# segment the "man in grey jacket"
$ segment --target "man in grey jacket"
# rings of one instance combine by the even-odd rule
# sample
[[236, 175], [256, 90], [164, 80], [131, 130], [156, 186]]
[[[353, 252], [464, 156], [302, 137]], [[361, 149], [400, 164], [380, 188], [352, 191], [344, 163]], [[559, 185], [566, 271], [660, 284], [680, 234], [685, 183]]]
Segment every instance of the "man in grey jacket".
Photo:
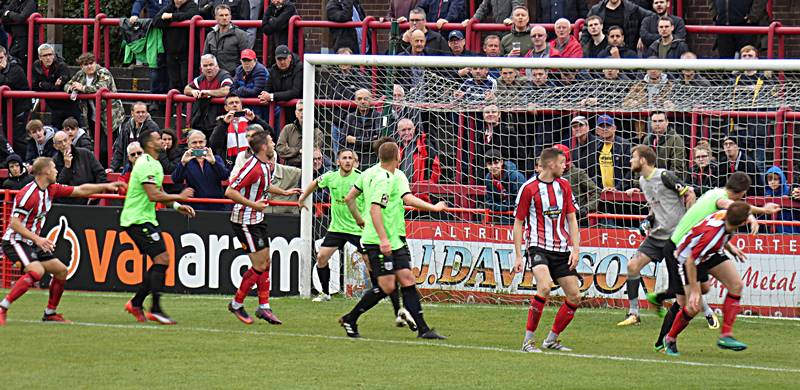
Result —
[[[512, 21], [511, 17], [513, 9], [519, 6], [525, 6], [527, 1], [521, 0], [484, 0], [471, 18], [482, 22], [485, 21], [495, 23], [502, 23], [506, 25], [511, 25]], [[469, 19], [462, 21], [462, 25], [467, 26]], [[487, 21], [489, 13], [493, 18]]]
[[234, 74], [238, 65], [241, 51], [246, 49], [250, 49], [248, 36], [246, 32], [231, 23], [231, 8], [225, 4], [220, 4], [215, 7], [215, 17], [217, 24], [208, 34], [206, 38], [203, 54], [213, 54], [217, 59], [220, 68], [226, 70], [229, 74]]

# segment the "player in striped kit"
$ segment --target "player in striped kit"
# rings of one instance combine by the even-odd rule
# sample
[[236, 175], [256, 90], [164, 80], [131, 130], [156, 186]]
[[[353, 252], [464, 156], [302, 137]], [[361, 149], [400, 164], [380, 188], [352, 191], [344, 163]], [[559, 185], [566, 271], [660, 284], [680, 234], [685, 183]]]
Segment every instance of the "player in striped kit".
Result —
[[[664, 259], [664, 249], [680, 219], [696, 200], [693, 189], [681, 181], [673, 172], [655, 167], [657, 158], [655, 151], [647, 145], [638, 145], [632, 149], [630, 162], [632, 172], [641, 175], [639, 179], [639, 188], [633, 188], [626, 191], [628, 195], [638, 192], [644, 192], [650, 211], [642, 225], [648, 227], [640, 230], [647, 231], [647, 236], [638, 249], [636, 255], [627, 263], [627, 295], [629, 299], [629, 309], [625, 319], [617, 324], [619, 326], [640, 325], [639, 304], [639, 290], [641, 281], [640, 270], [652, 261], [657, 263]], [[710, 329], [718, 328], [719, 324], [715, 314], [703, 299], [704, 312]], [[708, 289], [708, 283], [704, 283], [704, 290]], [[660, 307], [662, 313], [667, 311]]]
[[[689, 233], [681, 240], [675, 252], [679, 265], [679, 273], [684, 287], [685, 295], [678, 295], [677, 299], [682, 308], [664, 339], [665, 351], [667, 355], [678, 356], [677, 337], [700, 310], [702, 294], [699, 282], [705, 279], [707, 274], [714, 276], [728, 291], [723, 307], [723, 323], [720, 337], [717, 344], [720, 348], [738, 351], [746, 349], [747, 345], [735, 339], [732, 331], [733, 325], [740, 308], [739, 303], [743, 286], [741, 278], [734, 265], [723, 250], [733, 248], [728, 242], [732, 234], [740, 227], [747, 223], [751, 207], [745, 202], [735, 201], [727, 209], [715, 212], [693, 227]], [[743, 253], [731, 251], [739, 261], [745, 261], [746, 257]]]
[[249, 143], [253, 156], [249, 158], [226, 190], [224, 195], [235, 202], [230, 219], [235, 233], [250, 260], [252, 265], [245, 273], [233, 300], [228, 305], [228, 309], [243, 323], [252, 324], [254, 319], [244, 310], [244, 300], [253, 286], [257, 285], [259, 306], [255, 316], [272, 324], [283, 324], [272, 311], [269, 304], [270, 282], [270, 256], [268, 230], [263, 211], [268, 204], [268, 193], [286, 196], [303, 193], [299, 188], [284, 190], [271, 184], [272, 172], [272, 163], [275, 151], [275, 145], [270, 134], [261, 130], [251, 136]]
[[[542, 348], [564, 351], [572, 350], [560, 344], [558, 337], [572, 320], [581, 300], [577, 268], [580, 251], [580, 236], [576, 215], [578, 208], [569, 183], [561, 177], [564, 171], [566, 158], [561, 150], [554, 148], [549, 148], [542, 151], [539, 161], [539, 173], [524, 184], [518, 193], [513, 234], [516, 261], [512, 272], [518, 273], [523, 271], [522, 239], [525, 224], [528, 232], [526, 253], [536, 281], [536, 295], [531, 299], [522, 351], [527, 352], [543, 352], [535, 345], [534, 333], [538, 326], [553, 281], [559, 284], [567, 297], [557, 314], [551, 331], [542, 344]], [[571, 242], [572, 251], [568, 248]]]
[[20, 297], [47, 273], [53, 274], [49, 290], [49, 300], [41, 321], [47, 322], [70, 322], [56, 311], [62, 295], [68, 272], [66, 265], [54, 255], [55, 243], [42, 236], [47, 214], [51, 207], [53, 199], [63, 197], [86, 197], [90, 195], [105, 192], [115, 192], [126, 185], [122, 182], [99, 184], [85, 184], [75, 187], [56, 184], [57, 172], [53, 159], [41, 156], [34, 161], [31, 172], [34, 176], [34, 180], [22, 188], [15, 197], [8, 227], [3, 236], [2, 248], [9, 261], [22, 264], [24, 274], [16, 281], [8, 294], [0, 303], [0, 326], [5, 325], [7, 312], [11, 304]]

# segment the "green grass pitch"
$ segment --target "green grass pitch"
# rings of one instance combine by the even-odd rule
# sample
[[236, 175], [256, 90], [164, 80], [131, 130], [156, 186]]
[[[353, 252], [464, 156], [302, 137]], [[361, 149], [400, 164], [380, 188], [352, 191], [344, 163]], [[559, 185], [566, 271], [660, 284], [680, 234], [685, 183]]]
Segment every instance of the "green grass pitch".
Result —
[[[615, 324], [624, 316], [624, 310], [580, 309], [561, 340], [576, 351], [569, 353], [520, 354], [527, 307], [510, 306], [425, 304], [426, 320], [449, 339], [441, 342], [422, 342], [406, 329], [394, 327], [389, 302], [380, 304], [362, 317], [358, 327], [364, 339], [348, 339], [335, 320], [355, 304], [353, 300], [337, 299], [325, 304], [297, 298], [272, 299], [273, 310], [286, 323], [279, 327], [260, 321], [247, 327], [225, 310], [229, 297], [165, 295], [162, 306], [180, 323], [172, 327], [136, 323], [122, 308], [131, 294], [66, 292], [59, 310], [75, 324], [44, 324], [39, 321], [46, 302], [46, 291], [30, 291], [12, 306], [6, 326], [0, 329], [0, 343], [3, 355], [0, 388], [130, 389], [179, 388], [276, 388], [457, 388], [510, 389], [539, 387], [608, 389], [613, 388], [796, 388], [800, 382], [800, 321], [742, 318], [735, 325], [736, 336], [751, 346], [744, 352], [722, 351], [715, 346], [718, 331], [707, 329], [704, 319], [696, 319], [679, 339], [680, 357], [674, 358], [651, 351], [661, 320], [651, 313], [643, 314], [643, 325], [619, 329]], [[537, 336], [538, 341], [549, 329], [557, 308], [550, 306], [543, 317]], [[251, 296], [246, 303], [252, 314], [256, 299]]]

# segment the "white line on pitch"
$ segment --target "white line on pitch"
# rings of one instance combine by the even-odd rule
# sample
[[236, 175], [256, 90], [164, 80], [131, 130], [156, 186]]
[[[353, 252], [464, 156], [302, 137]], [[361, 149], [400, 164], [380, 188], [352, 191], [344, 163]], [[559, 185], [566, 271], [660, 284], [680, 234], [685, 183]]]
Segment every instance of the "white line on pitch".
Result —
[[[77, 326], [122, 329], [137, 329], [163, 331], [182, 331], [193, 332], [280, 336], [298, 338], [311, 338], [331, 340], [401, 345], [433, 347], [452, 349], [473, 350], [520, 354], [524, 353], [518, 350], [488, 346], [465, 345], [405, 340], [396, 340], [361, 338], [355, 339], [344, 336], [337, 336], [299, 333], [285, 332], [232, 330], [226, 329], [173, 326], [132, 325], [83, 322], [74, 322], [70, 324], [56, 324], [30, 320], [11, 320], [11, 322], [19, 322], [46, 325]], [[742, 369], [761, 371], [793, 373], [800, 373], [800, 369], [730, 364], [722, 364], [674, 360], [650, 359], [608, 355], [580, 354], [549, 351], [544, 355], [554, 355], [568, 357], [599, 360], [621, 361], [702, 367]]]

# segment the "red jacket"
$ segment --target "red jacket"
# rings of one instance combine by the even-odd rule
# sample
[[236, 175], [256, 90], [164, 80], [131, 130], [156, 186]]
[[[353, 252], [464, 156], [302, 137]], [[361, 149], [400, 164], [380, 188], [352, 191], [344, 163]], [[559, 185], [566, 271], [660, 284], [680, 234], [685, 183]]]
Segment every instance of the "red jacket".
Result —
[[551, 50], [555, 50], [559, 52], [561, 58], [583, 58], [583, 51], [582, 47], [580, 43], [574, 36], [570, 35], [567, 43], [562, 50], [556, 49], [556, 41], [555, 39], [549, 43]]
[[[417, 138], [415, 142], [415, 149], [410, 157], [413, 171], [409, 178], [410, 183], [424, 183], [437, 184], [441, 175], [441, 167], [437, 149], [429, 144], [426, 133], [421, 133]], [[405, 166], [407, 157], [404, 152], [404, 148], [401, 147], [400, 151], [404, 161], [401, 165], [401, 167]], [[429, 201], [429, 194], [415, 194], [421, 199]]]

